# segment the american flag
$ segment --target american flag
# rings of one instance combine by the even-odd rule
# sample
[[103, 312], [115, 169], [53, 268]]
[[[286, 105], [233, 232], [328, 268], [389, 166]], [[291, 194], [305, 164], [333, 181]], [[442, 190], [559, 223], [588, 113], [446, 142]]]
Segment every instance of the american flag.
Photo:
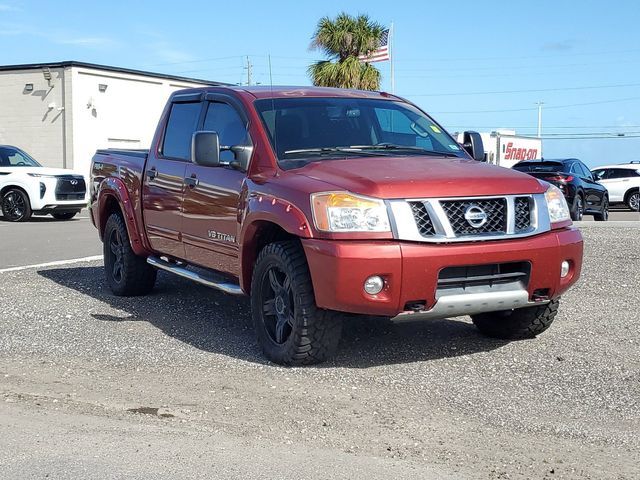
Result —
[[387, 29], [382, 32], [379, 42], [379, 45], [377, 49], [371, 52], [367, 55], [361, 55], [357, 58], [362, 62], [371, 63], [391, 60], [390, 59], [389, 44], [389, 29]]

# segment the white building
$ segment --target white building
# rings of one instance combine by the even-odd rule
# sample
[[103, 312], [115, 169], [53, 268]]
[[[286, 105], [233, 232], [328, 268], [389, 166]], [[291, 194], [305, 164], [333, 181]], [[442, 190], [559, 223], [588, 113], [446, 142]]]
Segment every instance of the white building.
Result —
[[45, 166], [71, 168], [88, 176], [91, 158], [97, 148], [149, 148], [158, 119], [170, 93], [179, 89], [209, 85], [221, 85], [221, 83], [182, 77], [72, 61], [58, 63], [0, 66], [0, 143], [16, 146], [24, 150]]

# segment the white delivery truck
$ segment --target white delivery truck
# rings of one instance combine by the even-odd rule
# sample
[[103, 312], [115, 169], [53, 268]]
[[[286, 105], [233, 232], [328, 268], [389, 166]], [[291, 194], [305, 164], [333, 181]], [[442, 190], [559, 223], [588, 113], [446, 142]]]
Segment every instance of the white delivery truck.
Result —
[[[490, 132], [480, 132], [485, 150], [485, 162], [509, 168], [523, 160], [542, 159], [542, 142], [541, 138], [519, 135], [516, 134], [515, 130], [505, 130], [501, 129]], [[454, 136], [459, 142], [463, 141], [463, 133], [455, 133]]]

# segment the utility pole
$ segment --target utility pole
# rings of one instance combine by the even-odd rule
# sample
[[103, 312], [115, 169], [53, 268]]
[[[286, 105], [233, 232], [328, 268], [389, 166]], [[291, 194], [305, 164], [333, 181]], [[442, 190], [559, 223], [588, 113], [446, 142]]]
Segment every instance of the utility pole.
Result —
[[246, 67], [245, 67], [247, 71], [247, 85], [250, 86], [252, 85], [252, 65], [249, 56], [247, 56], [246, 59]]
[[540, 101], [535, 104], [538, 106], [538, 116], [537, 137], [541, 139], [542, 127], [542, 106], [545, 102]]

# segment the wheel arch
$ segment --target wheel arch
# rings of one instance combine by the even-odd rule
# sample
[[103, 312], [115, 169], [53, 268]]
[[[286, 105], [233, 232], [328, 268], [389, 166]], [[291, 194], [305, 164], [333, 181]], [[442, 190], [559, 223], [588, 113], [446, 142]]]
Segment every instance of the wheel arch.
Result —
[[634, 193], [636, 193], [640, 192], [640, 187], [632, 187], [627, 190], [624, 195], [624, 202], [626, 203], [631, 195]]
[[240, 285], [242, 289], [246, 294], [250, 294], [251, 288], [251, 282], [256, 260], [264, 247], [273, 242], [295, 239], [299, 239], [299, 237], [288, 231], [279, 224], [269, 220], [256, 220], [246, 227], [243, 237], [243, 242], [240, 249], [240, 259], [241, 263], [240, 276]]
[[21, 191], [26, 195], [29, 202], [31, 208], [33, 208], [33, 205], [28, 190], [25, 186], [15, 183], [10, 183], [5, 185], [0, 188], [0, 198], [2, 198], [9, 190], [16, 189]]

